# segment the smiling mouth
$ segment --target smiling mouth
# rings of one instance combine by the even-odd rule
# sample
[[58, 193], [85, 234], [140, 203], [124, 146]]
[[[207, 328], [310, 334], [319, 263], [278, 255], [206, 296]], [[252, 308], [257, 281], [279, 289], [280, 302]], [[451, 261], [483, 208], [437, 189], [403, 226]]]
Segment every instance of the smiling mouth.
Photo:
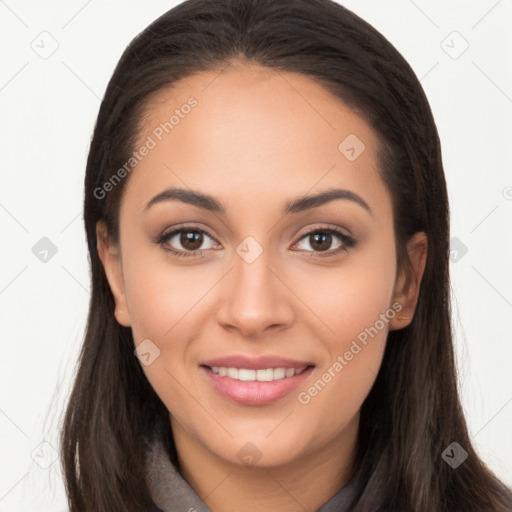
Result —
[[277, 401], [289, 395], [311, 375], [315, 365], [307, 364], [293, 368], [289, 367], [251, 368], [240, 368], [228, 366], [211, 366], [203, 364], [199, 367], [209, 383], [215, 390], [225, 398], [247, 406], [255, 406], [269, 404]]
[[315, 368], [313, 361], [305, 359], [294, 359], [275, 354], [261, 354], [257, 356], [233, 353], [205, 360], [199, 364], [200, 374], [204, 376], [208, 385], [225, 399], [249, 406], [267, 405], [289, 396], [311, 376]]
[[202, 366], [221, 377], [227, 377], [231, 379], [247, 382], [255, 381], [262, 382], [269, 382], [289, 378], [298, 375], [313, 365], [306, 365], [300, 368], [286, 368], [282, 367], [261, 369], [254, 369], [230, 367], [211, 366], [202, 365]]

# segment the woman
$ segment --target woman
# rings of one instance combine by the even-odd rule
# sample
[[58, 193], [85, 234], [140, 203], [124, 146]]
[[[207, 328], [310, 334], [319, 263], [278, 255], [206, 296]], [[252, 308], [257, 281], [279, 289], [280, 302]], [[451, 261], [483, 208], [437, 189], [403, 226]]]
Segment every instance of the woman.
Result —
[[458, 395], [450, 325], [448, 203], [438, 135], [427, 100], [410, 66], [382, 35], [344, 7], [326, 0], [188, 0], [160, 17], [132, 41], [119, 62], [104, 97], [93, 136], [86, 170], [84, 214], [92, 271], [92, 294], [86, 335], [62, 433], [63, 464], [71, 511], [199, 510], [438, 511], [511, 511], [512, 494], [480, 460], [471, 443]]

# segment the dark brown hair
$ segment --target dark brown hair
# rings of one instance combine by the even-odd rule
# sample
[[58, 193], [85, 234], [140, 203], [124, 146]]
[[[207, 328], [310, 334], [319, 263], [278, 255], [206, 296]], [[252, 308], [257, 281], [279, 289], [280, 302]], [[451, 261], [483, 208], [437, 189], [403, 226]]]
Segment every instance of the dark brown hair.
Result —
[[[471, 442], [459, 399], [450, 320], [449, 279], [449, 208], [438, 134], [425, 93], [408, 63], [378, 31], [346, 8], [329, 0], [188, 0], [165, 13], [131, 41], [120, 60], [103, 97], [89, 152], [85, 180], [84, 218], [90, 257], [92, 291], [87, 326], [76, 377], [64, 419], [61, 440], [63, 468], [71, 512], [107, 512], [143, 510], [153, 504], [144, 478], [144, 453], [147, 433], [160, 424], [172, 441], [168, 412], [150, 385], [135, 354], [131, 329], [120, 326], [114, 316], [114, 300], [97, 252], [95, 224], [104, 219], [113, 240], [118, 241], [118, 214], [127, 176], [102, 198], [95, 192], [123, 166], [133, 152], [147, 101], [153, 94], [198, 71], [221, 70], [233, 62], [251, 62], [277, 70], [302, 73], [323, 86], [364, 117], [380, 138], [379, 171], [392, 197], [398, 269], [406, 271], [405, 243], [415, 232], [424, 231], [428, 238], [428, 256], [414, 318], [407, 328], [390, 332], [380, 372], [372, 389], [362, 406], [356, 465], [362, 475], [353, 505], [353, 511], [456, 511], [473, 512], [512, 510], [512, 494], [480, 460]], [[440, 455], [454, 441], [468, 451], [468, 459], [455, 470]], [[177, 466], [175, 451], [171, 460]]]

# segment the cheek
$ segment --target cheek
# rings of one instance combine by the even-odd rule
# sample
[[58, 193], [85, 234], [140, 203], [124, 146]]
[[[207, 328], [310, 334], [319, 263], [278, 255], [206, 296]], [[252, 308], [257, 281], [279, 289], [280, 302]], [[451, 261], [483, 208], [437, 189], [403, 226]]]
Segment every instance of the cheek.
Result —
[[204, 304], [208, 303], [208, 292], [214, 289], [219, 278], [218, 273], [207, 266], [179, 266], [171, 264], [165, 255], [154, 249], [150, 250], [142, 248], [134, 250], [124, 264], [125, 286], [132, 331], [135, 347], [148, 338], [156, 345], [159, 356], [149, 365], [143, 365], [143, 369], [151, 385], [169, 408], [169, 396], [173, 397], [173, 403], [184, 403], [190, 398], [186, 393], [182, 396], [183, 390], [180, 383], [189, 381], [187, 373], [190, 367], [191, 354], [201, 336], [201, 331], [208, 316]]
[[194, 307], [199, 303], [204, 295], [214, 284], [214, 276], [198, 267], [189, 266], [177, 267], [165, 261], [165, 256], [154, 257], [156, 252], [154, 249], [145, 256], [142, 251], [132, 254], [124, 266], [126, 294], [134, 338], [136, 342], [140, 339], [148, 338], [162, 341], [172, 336], [173, 330], [180, 328], [180, 322], [193, 313]]
[[[350, 255], [338, 266], [301, 269], [300, 274], [294, 277], [293, 272], [288, 275], [288, 283], [294, 283], [293, 289], [307, 307], [304, 318], [309, 318], [308, 324], [313, 325], [311, 318], [315, 319], [318, 326], [317, 335], [321, 334], [323, 342], [328, 345], [332, 357], [348, 349], [352, 340], [359, 336], [364, 339], [365, 329], [377, 325], [377, 330], [383, 331], [382, 338], [386, 338], [389, 321], [396, 313], [391, 307], [394, 286], [395, 270], [394, 247], [383, 238], [381, 241], [376, 240], [360, 251]], [[388, 317], [382, 322], [382, 315], [387, 313]], [[380, 247], [380, 251], [375, 250]]]
[[389, 307], [387, 287], [377, 289], [373, 286], [370, 294], [363, 287], [346, 294], [338, 293], [336, 307], [330, 303], [329, 327], [336, 333], [324, 338], [324, 346], [327, 350], [327, 356], [307, 385], [298, 390], [297, 401], [307, 424], [315, 428], [320, 424], [325, 436], [329, 437], [337, 435], [357, 413], [372, 387], [379, 371], [386, 344], [390, 321], [397, 312]]
[[181, 407], [186, 406], [190, 396], [184, 392], [181, 383], [187, 382], [186, 367], [191, 340], [196, 337], [194, 330], [200, 323], [194, 315], [201, 304], [201, 299], [214, 284], [214, 276], [192, 267], [176, 267], [167, 262], [162, 255], [156, 256], [154, 251], [132, 251], [123, 266], [125, 273], [125, 287], [130, 315], [132, 333], [135, 347], [148, 338], [158, 347], [158, 355], [151, 364], [141, 366], [152, 387], [169, 409], [177, 404]]
[[[322, 340], [328, 354], [309, 386], [301, 389], [298, 398], [299, 403], [308, 410], [332, 418], [336, 425], [356, 413], [372, 387], [380, 367], [385, 348], [390, 322], [399, 311], [391, 305], [395, 272], [394, 247], [387, 243], [387, 249], [378, 253], [371, 250], [365, 251], [337, 269], [329, 269], [324, 278], [315, 279], [315, 287], [303, 287], [301, 291], [303, 297], [328, 327]], [[381, 240], [380, 247], [385, 247], [385, 241]]]

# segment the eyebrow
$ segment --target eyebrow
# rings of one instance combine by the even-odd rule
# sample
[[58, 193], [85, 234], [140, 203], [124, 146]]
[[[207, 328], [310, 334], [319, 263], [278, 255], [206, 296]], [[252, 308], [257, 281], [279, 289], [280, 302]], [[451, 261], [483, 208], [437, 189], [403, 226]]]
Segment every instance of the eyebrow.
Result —
[[[292, 201], [285, 203], [282, 213], [284, 215], [296, 213], [308, 210], [325, 204], [337, 199], [349, 200], [361, 206], [373, 216], [373, 212], [367, 202], [357, 194], [349, 190], [343, 189], [330, 189], [314, 195], [301, 197]], [[144, 210], [147, 210], [156, 204], [168, 201], [174, 200], [189, 204], [208, 211], [225, 214], [226, 210], [219, 201], [212, 196], [197, 191], [178, 188], [169, 188], [154, 196], [146, 205]]]

